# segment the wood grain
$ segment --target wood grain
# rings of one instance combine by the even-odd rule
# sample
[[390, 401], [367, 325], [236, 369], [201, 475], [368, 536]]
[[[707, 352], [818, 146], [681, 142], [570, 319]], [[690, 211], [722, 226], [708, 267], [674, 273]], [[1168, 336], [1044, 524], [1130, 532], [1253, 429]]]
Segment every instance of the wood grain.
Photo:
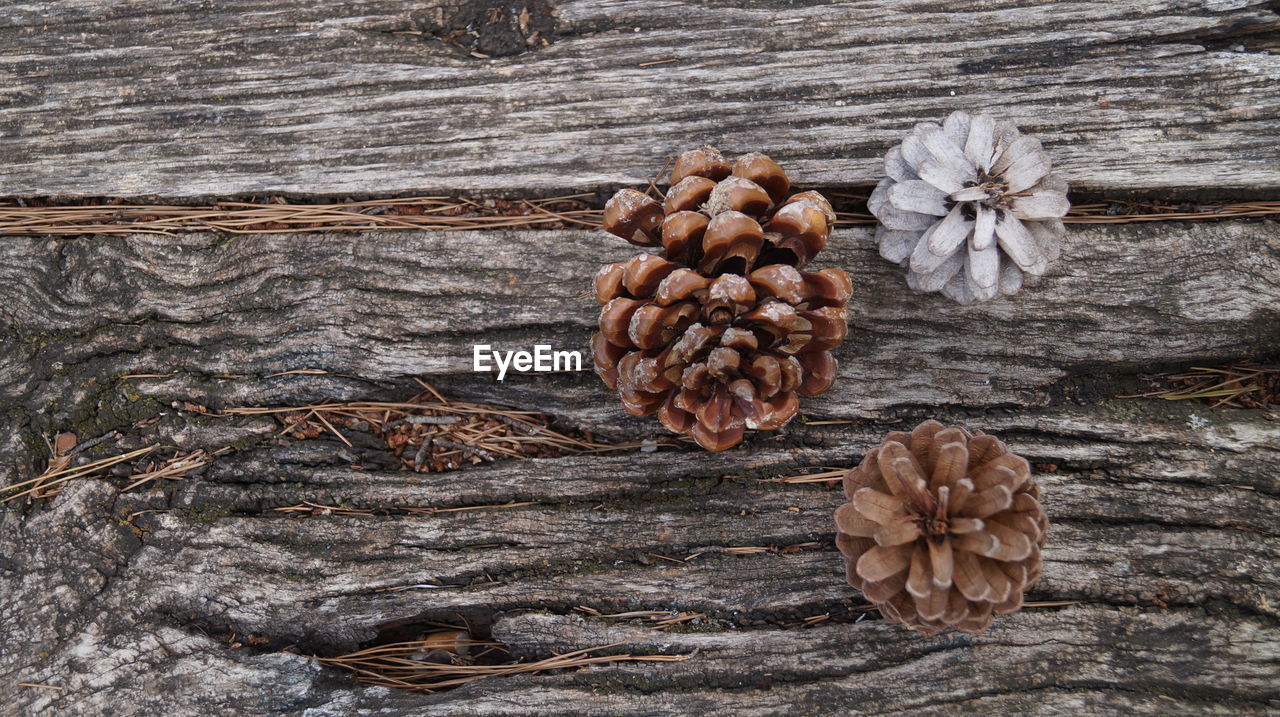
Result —
[[[553, 714], [580, 708], [630, 714], [811, 712], [1005, 707], [1032, 714], [1066, 714], [1078, 700], [1104, 705], [1264, 714], [1275, 693], [1277, 554], [1277, 428], [1256, 413], [1214, 414], [1209, 427], [1194, 427], [1195, 406], [1174, 406], [1117, 417], [1097, 408], [1028, 410], [989, 421], [1014, 449], [1056, 470], [1040, 474], [1054, 531], [1034, 600], [1080, 602], [1067, 608], [1030, 608], [984, 635], [919, 638], [875, 620], [798, 630], [786, 624], [827, 613], [846, 616], [862, 599], [843, 583], [841, 560], [831, 545], [830, 511], [840, 500], [830, 488], [760, 480], [808, 462], [849, 466], [885, 429], [875, 426], [826, 427], [817, 433], [822, 448], [751, 451], [742, 478], [723, 480], [723, 471], [743, 472], [743, 455], [656, 454], [507, 463], [436, 476], [314, 467], [316, 452], [342, 450], [341, 444], [315, 440], [307, 463], [284, 447], [256, 449], [221, 461], [202, 478], [181, 483], [175, 493], [120, 493], [104, 480], [71, 484], [49, 509], [28, 517], [0, 515], [0, 537], [11, 550], [0, 580], [7, 593], [4, 628], [30, 646], [3, 656], [1, 692], [30, 710], [92, 714], [154, 712], [225, 714], [260, 703], [286, 713]], [[560, 676], [489, 681], [428, 698], [351, 687], [299, 657], [220, 645], [220, 634], [257, 635], [325, 654], [351, 649], [379, 631], [460, 616], [495, 620], [495, 635], [527, 656], [618, 642], [636, 654], [690, 654], [685, 663], [604, 667]], [[369, 507], [478, 505], [511, 498], [535, 505], [430, 516], [293, 518], [270, 510], [303, 499]], [[706, 615], [688, 634], [658, 632], [642, 624], [580, 616], [579, 605], [607, 614], [632, 610], [695, 611]], [[725, 548], [815, 543], [800, 552], [732, 555]], [[18, 680], [63, 686], [59, 693], [10, 686]], [[242, 435], [261, 431], [252, 421], [223, 429]], [[695, 555], [684, 564], [652, 557]]]
[[[338, 399], [370, 381], [390, 386], [421, 375], [470, 397], [539, 407], [611, 435], [661, 435], [658, 423], [631, 418], [606, 396], [593, 374], [510, 376], [502, 383], [472, 373], [472, 347], [479, 342], [508, 350], [543, 344], [585, 352], [598, 312], [593, 300], [580, 297], [598, 265], [633, 254], [625, 243], [594, 232], [503, 231], [258, 237], [232, 240], [214, 234], [79, 240], [16, 238], [0, 243], [0, 308], [10, 337], [0, 349], [0, 398], [33, 409], [54, 402], [68, 410], [94, 391], [119, 391], [116, 376], [180, 372], [171, 391], [163, 378], [130, 382], [174, 400], [205, 400], [216, 406], [287, 402], [289, 386], [309, 385]], [[1068, 391], [1113, 396], [1122, 390], [1088, 385], [1090, 376], [1148, 372], [1160, 367], [1256, 358], [1280, 351], [1280, 247], [1273, 222], [1073, 228], [1050, 276], [1013, 299], [966, 309], [936, 295], [914, 295], [907, 289], [900, 268], [879, 258], [866, 229], [838, 231], [816, 265], [844, 267], [858, 278], [849, 308], [850, 336], [837, 352], [841, 378], [831, 391], [802, 405], [811, 416], [871, 416], [892, 406], [956, 404], [968, 406], [1043, 405]], [[324, 369], [336, 376], [271, 378], [270, 374], [300, 368]], [[246, 376], [240, 381], [216, 380], [222, 374]]]
[[[839, 384], [803, 407], [807, 416], [851, 419], [834, 425], [795, 424], [722, 455], [680, 450], [499, 463], [435, 475], [352, 469], [372, 444], [281, 440], [271, 418], [210, 415], [191, 408], [408, 397], [420, 375], [456, 395], [534, 409], [619, 439], [662, 435], [656, 422], [628, 417], [591, 373], [494, 378], [469, 371], [470, 344], [584, 346], [596, 311], [580, 293], [593, 267], [631, 251], [598, 233], [555, 231], [276, 236], [237, 241], [214, 235], [0, 241], [2, 460], [7, 482], [30, 476], [46, 453], [41, 436], [68, 429], [85, 438], [120, 429], [110, 451], [154, 443], [186, 449], [234, 447], [203, 472], [162, 488], [122, 493], [109, 479], [74, 481], [48, 506], [0, 511], [0, 640], [22, 647], [0, 653], [0, 699], [31, 714], [439, 714], [484, 715], [900, 712], [1074, 714], [1082, 712], [1266, 714], [1280, 697], [1276, 690], [1280, 426], [1263, 411], [1216, 411], [1201, 403], [1111, 399], [1153, 367], [1260, 357], [1280, 347], [1280, 248], [1271, 222], [1074, 228], [1056, 272], [1015, 298], [969, 309], [906, 291], [899, 269], [877, 258], [863, 230], [838, 232], [824, 262], [852, 269], [859, 276]], [[769, 478], [851, 465], [888, 430], [927, 416], [993, 431], [1037, 466], [1053, 527], [1035, 600], [1076, 604], [1025, 610], [981, 637], [918, 638], [873, 618], [853, 622], [864, 599], [844, 583], [829, 516], [840, 498], [828, 485], [775, 483]], [[490, 680], [432, 697], [358, 687], [343, 674], [278, 648], [328, 655], [458, 616], [493, 624], [494, 634], [526, 657], [617, 642], [633, 654], [689, 654], [685, 662], [623, 664], [564, 674]], [[608, 615], [638, 609], [703, 613], [682, 631], [584, 614], [580, 606]], [[275, 509], [309, 503], [389, 511], [385, 516], [293, 515]], [[402, 509], [492, 506], [512, 502], [528, 505], [419, 516]], [[228, 647], [232, 635], [265, 637], [267, 645]], [[323, 368], [330, 374], [276, 374], [295, 368]]]
[[[844, 267], [856, 278], [838, 384], [802, 406], [803, 420], [718, 455], [667, 445], [656, 451], [495, 463], [437, 475], [354, 468], [388, 457], [375, 438], [291, 440], [270, 417], [217, 415], [224, 407], [408, 398], [424, 379], [455, 397], [546, 412], [560, 425], [623, 441], [664, 436], [656, 421], [630, 418], [590, 372], [494, 377], [471, 372], [472, 344], [585, 350], [597, 310], [582, 293], [596, 267], [634, 251], [596, 231], [537, 231], [0, 239], [0, 483], [27, 479], [43, 468], [54, 432], [112, 436], [88, 455], [109, 455], [145, 445], [228, 451], [181, 480], [124, 492], [113, 478], [70, 481], [51, 503], [0, 505], [0, 705], [30, 715], [343, 715], [1026, 714], [1274, 714], [1280, 653], [1280, 426], [1273, 413], [1115, 396], [1147, 389], [1150, 372], [1280, 356], [1280, 227], [1270, 221], [1073, 227], [1050, 275], [1015, 298], [969, 308], [907, 291], [900, 269], [878, 258], [866, 229], [840, 230], [816, 265]], [[765, 149], [805, 186], [868, 186], [881, 176], [880, 155], [916, 123], [959, 109], [995, 112], [1042, 136], [1062, 174], [1083, 193], [1271, 196], [1279, 185], [1280, 60], [1274, 2], [1189, 2], [696, 2], [396, 0], [50, 2], [0, 6], [0, 196], [220, 198], [237, 195], [535, 194], [643, 183], [674, 153], [709, 142], [731, 153]], [[928, 417], [995, 432], [1035, 465], [1053, 527], [1032, 601], [1069, 604], [1024, 609], [980, 636], [916, 637], [865, 612], [833, 546], [834, 485], [779, 483], [775, 477], [853, 465], [886, 432]], [[615, 652], [688, 655], [687, 659], [488, 680], [434, 696], [366, 687], [310, 658], [413, 635], [435, 620], [482, 624], [524, 659], [618, 642]], [[640, 610], [702, 614], [672, 631], [610, 614]], [[300, 515], [279, 510], [306, 503], [382, 511], [380, 515]], [[470, 509], [420, 515], [406, 508]]]
[[[552, 28], [524, 52], [482, 60], [439, 40], [485, 3], [388, 0], [293, 2], [238, 0], [217, 3], [142, 1], [108, 6], [76, 0], [8, 4], [0, 9], [0, 145], [6, 159], [0, 195], [219, 197], [270, 193], [349, 194], [468, 192], [526, 193], [644, 182], [658, 171], [663, 158], [706, 142], [735, 153], [765, 149], [805, 185], [871, 185], [883, 174], [878, 158], [918, 121], [940, 119], [954, 109], [1000, 113], [1041, 136], [1072, 186], [1111, 191], [1177, 188], [1196, 192], [1271, 191], [1280, 185], [1275, 129], [1280, 107], [1280, 57], [1268, 53], [1263, 33], [1274, 33], [1278, 19], [1265, 0], [1230, 2], [1023, 2], [715, 3], [582, 0], [534, 6], [533, 25]], [[476, 24], [478, 34], [512, 33], [513, 12], [494, 25]]]

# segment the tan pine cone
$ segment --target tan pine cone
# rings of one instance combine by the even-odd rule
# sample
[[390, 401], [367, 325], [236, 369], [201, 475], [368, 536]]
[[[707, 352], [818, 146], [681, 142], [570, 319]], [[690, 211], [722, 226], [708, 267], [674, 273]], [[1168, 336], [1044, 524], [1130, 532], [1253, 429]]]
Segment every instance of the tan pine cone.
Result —
[[886, 618], [929, 636], [950, 627], [975, 634], [988, 628], [995, 614], [1012, 613], [1022, 606], [1024, 592], [1038, 580], [1048, 522], [1039, 502], [1040, 492], [1026, 460], [1009, 452], [997, 438], [928, 420], [909, 433], [893, 432], [842, 480], [849, 502], [836, 509], [837, 545], [845, 557], [848, 583], [861, 590]]
[[634, 415], [658, 414], [666, 428], [690, 435], [708, 450], [722, 451], [739, 443], [747, 429], [777, 429], [798, 411], [798, 395], [811, 396], [826, 390], [835, 378], [836, 362], [830, 352], [846, 336], [845, 304], [853, 291], [848, 276], [838, 268], [811, 272], [801, 270], [825, 244], [835, 216], [826, 200], [814, 191], [786, 197], [791, 184], [780, 168], [763, 154], [744, 155], [731, 166], [714, 150], [707, 148], [686, 153], [677, 160], [664, 203], [635, 190], [623, 189], [606, 204], [605, 229], [638, 245], [663, 247], [660, 255], [644, 254], [603, 267], [594, 280], [595, 297], [603, 308], [592, 345], [596, 371], [610, 388], [618, 390], [625, 408]]

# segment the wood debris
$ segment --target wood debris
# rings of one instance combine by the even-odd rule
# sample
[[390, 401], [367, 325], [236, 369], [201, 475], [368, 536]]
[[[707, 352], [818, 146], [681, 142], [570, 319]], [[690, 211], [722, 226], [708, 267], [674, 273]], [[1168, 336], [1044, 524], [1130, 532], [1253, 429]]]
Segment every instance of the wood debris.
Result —
[[1205, 400], [1214, 408], [1225, 407], [1264, 409], [1280, 404], [1280, 366], [1251, 363], [1242, 363], [1224, 367], [1192, 367], [1186, 371], [1150, 377], [1162, 387], [1149, 392], [1125, 395], [1117, 398], [1159, 398], [1167, 400]]
[[530, 674], [618, 662], [655, 661], [673, 662], [689, 659], [692, 655], [673, 655], [593, 654], [619, 647], [626, 643], [618, 643], [582, 649], [532, 662], [520, 662], [512, 658], [506, 648], [498, 643], [480, 640], [470, 642], [468, 646], [485, 648], [473, 655], [453, 654], [447, 663], [427, 659], [438, 642], [429, 635], [417, 640], [380, 645], [331, 658], [318, 658], [319, 663], [349, 670], [364, 684], [406, 689], [429, 694], [490, 677]]
[[249, 407], [227, 409], [223, 415], [274, 415], [281, 424], [280, 435], [298, 440], [314, 439], [326, 433], [349, 446], [353, 446], [353, 439], [368, 435], [399, 460], [398, 469], [419, 472], [438, 472], [509, 458], [538, 458], [641, 449], [644, 442], [608, 443], [552, 429], [548, 418], [538, 413], [446, 399], [423, 382], [424, 391], [404, 402], [345, 402], [292, 407]]

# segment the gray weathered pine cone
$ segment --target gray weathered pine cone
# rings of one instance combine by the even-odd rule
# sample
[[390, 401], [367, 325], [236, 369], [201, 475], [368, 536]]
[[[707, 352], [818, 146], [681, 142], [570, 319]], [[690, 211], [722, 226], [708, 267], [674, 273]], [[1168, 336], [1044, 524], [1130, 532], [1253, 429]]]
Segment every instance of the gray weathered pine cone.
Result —
[[1061, 220], [1069, 208], [1067, 183], [1051, 173], [1050, 159], [1036, 138], [1022, 135], [1012, 122], [956, 111], [941, 124], [920, 122], [905, 140], [885, 155], [886, 178], [878, 184], [867, 204], [880, 223], [876, 236], [882, 257], [908, 267], [907, 284], [918, 292], [939, 292], [963, 304], [1015, 294], [1021, 289], [1025, 274], [1040, 276], [1058, 256], [1065, 228]]

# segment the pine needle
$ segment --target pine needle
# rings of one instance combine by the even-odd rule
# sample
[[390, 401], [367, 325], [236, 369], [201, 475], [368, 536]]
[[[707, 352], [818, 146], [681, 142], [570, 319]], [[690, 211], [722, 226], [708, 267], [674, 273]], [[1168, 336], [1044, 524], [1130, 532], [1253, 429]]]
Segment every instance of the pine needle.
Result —
[[183, 477], [188, 472], [196, 468], [208, 465], [214, 457], [231, 450], [231, 446], [225, 446], [207, 454], [202, 448], [185, 455], [176, 456], [164, 462], [157, 468], [130, 476], [131, 481], [122, 491], [131, 490], [149, 482], [162, 479], [175, 479]]
[[1187, 371], [1156, 376], [1152, 380], [1166, 387], [1142, 393], [1125, 395], [1117, 398], [1159, 398], [1172, 401], [1185, 400], [1208, 400], [1212, 407], [1265, 408], [1270, 405], [1280, 404], [1280, 367], [1245, 363], [1222, 367], [1193, 367]]
[[292, 514], [319, 515], [365, 516], [386, 515], [431, 515], [445, 513], [487, 510], [495, 510], [535, 505], [537, 501], [512, 502], [500, 504], [443, 508], [410, 506], [406, 507], [370, 509], [361, 509], [327, 505], [305, 501], [300, 504], [289, 506], [273, 508], [272, 511]]
[[38, 498], [49, 497], [47, 491], [54, 486], [76, 478], [91, 476], [119, 463], [144, 455], [158, 446], [152, 445], [112, 457], [102, 459], [76, 467], [68, 467], [45, 472], [35, 478], [3, 487], [7, 490], [14, 490], [28, 486], [32, 486], [16, 494], [5, 497], [1, 502], [9, 502], [31, 494]]
[[[354, 445], [343, 431], [366, 431], [382, 438], [391, 452], [400, 458], [404, 468], [421, 472], [453, 469], [466, 462], [474, 464], [505, 458], [522, 458], [605, 453], [645, 448], [646, 442], [607, 443], [554, 430], [546, 417], [540, 413], [447, 399], [428, 384], [420, 381], [425, 391], [405, 402], [381, 402], [373, 401], [331, 402], [302, 406], [268, 407], [236, 407], [222, 411], [222, 415], [275, 415], [282, 423], [279, 434], [311, 439], [324, 432], [333, 434], [349, 447]], [[649, 442], [649, 446], [679, 443], [673, 441]]]
[[831, 469], [820, 472], [789, 476], [783, 476], [771, 478], [759, 479], [763, 482], [772, 482], [790, 484], [817, 483], [827, 483], [840, 481], [849, 469], [844, 468], [838, 469]]
[[[0, 490], [11, 490], [26, 489], [4, 498], [0, 503], [28, 496], [41, 499], [51, 498], [57, 495], [63, 483], [78, 478], [101, 477], [106, 470], [118, 464], [138, 458], [157, 449], [157, 444], [73, 467], [67, 465], [49, 470], [34, 478], [4, 487]], [[174, 480], [182, 478], [192, 470], [209, 464], [214, 457], [231, 450], [228, 445], [210, 452], [200, 449], [184, 454], [177, 454], [156, 464], [144, 465], [140, 471], [136, 464], [127, 484], [121, 491], [129, 491], [151, 482], [163, 479]], [[82, 445], [94, 443], [90, 441]]]
[[355, 673], [357, 680], [365, 684], [399, 688], [418, 692], [431, 693], [487, 678], [520, 674], [535, 674], [548, 671], [632, 661], [675, 662], [690, 659], [691, 655], [591, 655], [591, 653], [619, 647], [627, 643], [617, 643], [578, 650], [527, 663], [515, 662], [494, 665], [437, 663], [423, 660], [427, 644], [426, 639], [384, 645], [331, 658], [317, 658], [320, 663], [345, 669]]
[[[596, 195], [582, 193], [550, 198], [476, 201], [463, 197], [428, 196], [357, 201], [332, 204], [290, 204], [282, 199], [266, 203], [226, 201], [204, 206], [146, 205], [117, 202], [101, 204], [30, 206], [31, 202], [0, 204], [0, 235], [120, 235], [138, 233], [173, 235], [186, 232], [217, 231], [240, 235], [256, 234], [412, 230], [463, 230], [505, 228], [562, 228], [568, 226], [595, 227], [602, 223], [602, 210], [589, 204]], [[1074, 224], [1109, 224], [1158, 221], [1193, 221], [1280, 216], [1280, 201], [1228, 202], [1204, 204], [1119, 201], [1075, 205], [1062, 221]], [[874, 225], [877, 219], [866, 212], [838, 212], [837, 226]], [[862, 195], [832, 192], [830, 196], [859, 201], [866, 199]], [[661, 194], [655, 179], [649, 183], [649, 192]]]

